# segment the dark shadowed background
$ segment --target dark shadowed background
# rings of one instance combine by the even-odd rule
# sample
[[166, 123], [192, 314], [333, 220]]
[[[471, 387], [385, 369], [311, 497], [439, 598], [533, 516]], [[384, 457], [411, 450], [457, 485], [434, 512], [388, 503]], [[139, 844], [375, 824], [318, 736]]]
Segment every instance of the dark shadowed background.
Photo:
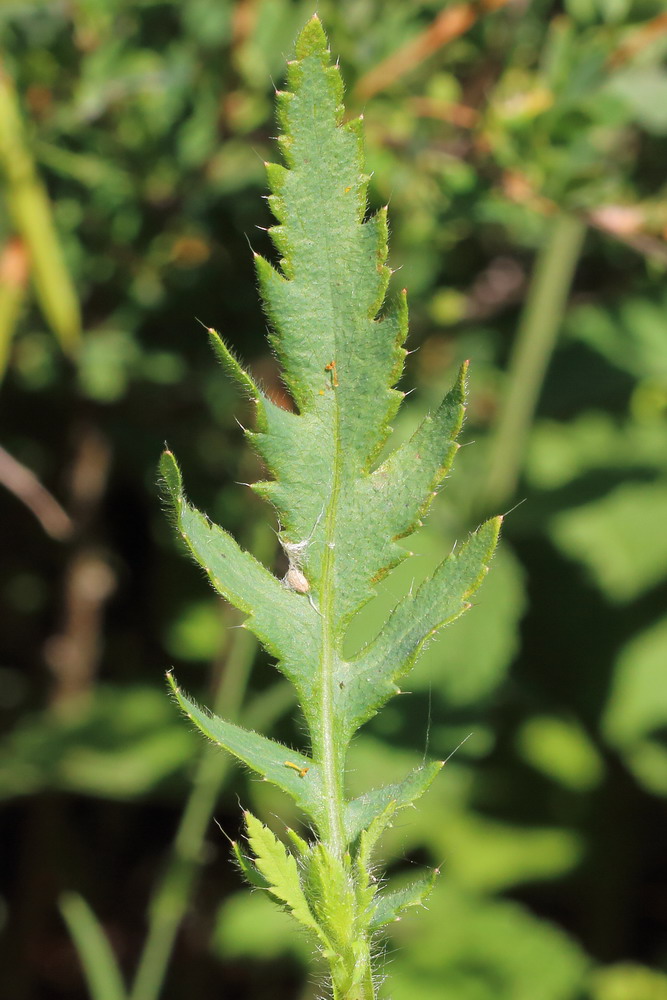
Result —
[[[662, 0], [488, 0], [474, 4], [385, 0], [322, 0], [318, 7], [347, 83], [350, 113], [364, 112], [373, 209], [389, 202], [395, 288], [408, 287], [411, 312], [410, 355], [402, 387], [413, 390], [394, 428], [398, 442], [441, 397], [462, 359], [471, 358], [470, 405], [458, 464], [413, 548], [423, 556], [389, 577], [355, 629], [379, 627], [392, 601], [486, 514], [509, 510], [502, 547], [472, 611], [428, 647], [410, 681], [411, 696], [393, 703], [356, 739], [348, 783], [356, 791], [399, 778], [425, 754], [444, 758], [471, 732], [427, 796], [386, 836], [383, 855], [396, 878], [442, 862], [442, 877], [427, 909], [397, 923], [384, 951], [393, 1000], [665, 1000], [667, 996], [667, 291], [667, 15]], [[175, 542], [156, 487], [156, 464], [165, 439], [181, 460], [191, 498], [281, 574], [272, 513], [243, 486], [262, 473], [237, 424], [251, 421], [248, 405], [216, 367], [201, 324], [215, 326], [273, 395], [289, 405], [268, 348], [250, 249], [270, 255], [263, 160], [276, 157], [272, 101], [294, 38], [315, 4], [285, 0], [59, 0], [0, 4], [0, 617], [0, 855], [3, 1000], [314, 1000], [318, 985], [307, 969], [308, 945], [267, 899], [242, 887], [225, 838], [239, 835], [241, 804], [276, 824], [300, 822], [287, 799], [205, 748], [166, 695], [164, 670], [174, 665], [184, 686], [208, 704], [296, 745], [303, 738], [288, 689]]]

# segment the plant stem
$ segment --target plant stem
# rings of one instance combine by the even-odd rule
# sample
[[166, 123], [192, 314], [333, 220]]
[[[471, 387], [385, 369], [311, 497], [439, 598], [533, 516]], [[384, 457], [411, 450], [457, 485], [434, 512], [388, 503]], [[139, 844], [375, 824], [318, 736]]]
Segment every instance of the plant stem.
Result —
[[[339, 477], [337, 473], [325, 524], [325, 543], [323, 560], [321, 613], [322, 619], [321, 705], [322, 727], [321, 746], [314, 746], [322, 765], [324, 781], [324, 793], [327, 801], [328, 821], [327, 842], [332, 854], [337, 857], [342, 857], [344, 847], [343, 824], [343, 791], [341, 777], [343, 770], [343, 760], [336, 740], [333, 712], [333, 673], [336, 658], [334, 612], [334, 550], [331, 544], [334, 536], [335, 510], [339, 494]], [[340, 462], [339, 453], [337, 448], [336, 473]]]
[[334, 980], [332, 980], [333, 990], [333, 1000], [375, 1000], [376, 994], [373, 982], [369, 955], [363, 981], [350, 988], [338, 989]]
[[372, 975], [372, 971], [370, 959], [370, 952], [369, 954], [367, 968], [362, 987], [363, 992], [360, 995], [360, 1000], [374, 1000], [376, 994]]
[[548, 364], [562, 320], [586, 230], [585, 224], [575, 217], [563, 214], [554, 218], [552, 229], [539, 253], [510, 359], [508, 381], [493, 441], [482, 506], [491, 507], [510, 498], [516, 488], [527, 436], [534, 414]]

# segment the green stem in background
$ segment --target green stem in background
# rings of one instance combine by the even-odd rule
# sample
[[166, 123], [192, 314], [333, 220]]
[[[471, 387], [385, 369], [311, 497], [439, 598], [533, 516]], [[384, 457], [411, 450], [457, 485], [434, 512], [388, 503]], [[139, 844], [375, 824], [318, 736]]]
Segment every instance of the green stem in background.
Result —
[[[217, 801], [232, 763], [221, 756], [215, 748], [206, 750], [199, 763], [194, 777], [192, 791], [179, 826], [168, 866], [150, 904], [148, 933], [130, 995], [130, 1000], [155, 1000], [161, 993], [177, 933], [187, 910], [194, 883], [201, 863], [203, 842]], [[293, 693], [286, 683], [280, 682], [253, 701], [252, 710], [244, 714], [248, 723], [260, 727], [269, 726], [293, 701]], [[241, 633], [244, 638], [238, 641], [240, 648], [228, 659], [228, 665], [234, 663], [237, 671], [236, 684], [240, 703], [256, 649], [256, 642], [246, 633]], [[225, 690], [233, 696], [232, 683], [220, 687], [220, 702]], [[245, 670], [242, 685], [240, 675]]]
[[[197, 764], [190, 794], [178, 828], [167, 867], [150, 903], [148, 921], [148, 932], [130, 994], [130, 1000], [157, 1000], [161, 992], [178, 931], [187, 910], [197, 874], [202, 861], [202, 849], [215, 807], [232, 762], [215, 747], [207, 747]], [[240, 714], [257, 648], [257, 639], [243, 628], [235, 628], [215, 697], [216, 710], [225, 712], [234, 719]], [[279, 683], [255, 699], [250, 710], [245, 714], [247, 723], [262, 728], [269, 725], [294, 701], [290, 685]], [[271, 557], [266, 541], [255, 538], [251, 549], [261, 558]], [[260, 525], [256, 533], [266, 534], [264, 525]]]
[[528, 433], [538, 401], [545, 374], [561, 324], [586, 230], [585, 223], [570, 215], [560, 215], [553, 220], [552, 228], [539, 254], [511, 356], [507, 384], [493, 441], [482, 503], [485, 508], [491, 508], [511, 498], [516, 488]]
[[[206, 748], [197, 765], [190, 795], [180, 821], [168, 865], [150, 903], [148, 932], [130, 996], [132, 1000], [156, 1000], [162, 988], [177, 933], [188, 906], [192, 889], [201, 863], [202, 848], [211, 817], [231, 763], [214, 748]], [[256, 650], [256, 640], [247, 632], [238, 630], [225, 666], [216, 701], [235, 717], [238, 713]]]
[[[130, 995], [130, 1000], [155, 1000], [159, 997], [165, 978], [177, 933], [187, 910], [195, 880], [202, 861], [203, 843], [225, 779], [231, 767], [231, 760], [216, 748], [207, 748], [198, 762], [192, 785], [192, 789], [180, 822], [167, 867], [150, 903], [148, 932]], [[239, 717], [257, 647], [256, 639], [246, 629], [238, 628], [234, 632], [215, 699], [216, 711], [223, 711], [232, 718]], [[289, 691], [288, 685], [274, 685], [264, 698], [258, 699], [247, 719], [248, 723], [265, 726], [286, 707], [279, 689]], [[253, 545], [255, 551], [261, 546]]]
[[127, 1000], [121, 972], [109, 940], [94, 913], [83, 898], [75, 893], [64, 893], [59, 900], [60, 909], [77, 949], [86, 979], [91, 997], [107, 1000]]
[[[202, 859], [203, 841], [217, 800], [229, 771], [226, 760], [211, 749], [203, 755], [197, 766], [191, 793], [181, 820], [166, 870], [150, 904], [147, 935], [133, 987], [126, 993], [123, 983], [121, 971], [103, 927], [84, 899], [75, 893], [64, 894], [58, 903], [79, 954], [91, 1000], [155, 1000], [161, 993], [178, 929], [184, 917]], [[255, 652], [255, 643], [248, 633], [237, 631], [226, 661], [225, 677], [230, 678], [217, 690], [216, 703], [233, 706], [241, 703]], [[293, 693], [288, 683], [280, 682], [254, 698], [250, 708], [243, 714], [250, 725], [270, 728], [275, 719], [293, 704]]]

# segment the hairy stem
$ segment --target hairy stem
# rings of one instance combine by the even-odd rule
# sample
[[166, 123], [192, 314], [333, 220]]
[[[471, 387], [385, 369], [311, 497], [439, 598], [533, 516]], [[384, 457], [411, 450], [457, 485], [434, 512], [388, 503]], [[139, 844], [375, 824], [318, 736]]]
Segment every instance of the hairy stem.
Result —
[[334, 486], [325, 521], [325, 546], [323, 558], [321, 608], [323, 635], [322, 662], [321, 666], [322, 726], [321, 747], [317, 748], [320, 755], [324, 778], [324, 790], [327, 803], [328, 823], [328, 847], [335, 856], [342, 857], [344, 840], [343, 829], [343, 816], [344, 800], [341, 779], [343, 764], [340, 751], [336, 744], [333, 711], [333, 675], [336, 656], [334, 610], [334, 567], [335, 551], [332, 546], [338, 497], [340, 449], [336, 447], [336, 468], [334, 474]]
[[322, 608], [323, 622], [322, 682], [322, 729], [321, 748], [318, 748], [318, 755], [323, 768], [324, 794], [326, 799], [328, 819], [327, 845], [334, 856], [341, 857], [343, 850], [343, 825], [342, 821], [343, 795], [341, 784], [341, 756], [336, 746], [332, 691], [335, 650], [333, 636], [334, 628], [331, 611], [331, 586], [330, 581], [333, 576], [333, 567], [327, 565], [333, 562], [332, 552], [327, 551], [324, 562], [323, 582], [326, 589]]
[[510, 360], [508, 381], [493, 441], [483, 500], [484, 507], [493, 507], [511, 497], [516, 487], [527, 437], [542, 386], [544, 377], [562, 320], [585, 234], [585, 224], [575, 217], [563, 214], [554, 219], [551, 231], [539, 254]]
[[362, 971], [362, 977], [360, 982], [356, 982], [353, 986], [340, 988], [336, 984], [335, 976], [332, 976], [333, 990], [333, 1000], [375, 1000], [376, 996], [371, 970], [370, 953], [368, 953], [365, 960], [365, 967]]

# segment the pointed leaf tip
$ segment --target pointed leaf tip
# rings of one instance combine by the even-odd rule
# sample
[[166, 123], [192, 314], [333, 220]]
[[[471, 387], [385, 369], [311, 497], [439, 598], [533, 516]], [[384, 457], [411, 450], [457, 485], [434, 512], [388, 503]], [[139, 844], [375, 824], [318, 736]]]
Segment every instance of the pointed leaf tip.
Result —
[[166, 450], [161, 457], [159, 465], [159, 470], [160, 476], [168, 492], [170, 500], [175, 503], [181, 497], [182, 491], [182, 479], [180, 470], [174, 455], [170, 450]]
[[[218, 361], [226, 372], [236, 383], [242, 389], [261, 407], [262, 395], [258, 387], [249, 374], [242, 366], [219, 334], [214, 328], [208, 330], [210, 344]], [[263, 424], [260, 418], [261, 429], [263, 429]]]
[[307, 22], [297, 38], [295, 51], [297, 60], [303, 59], [311, 55], [320, 54], [326, 54], [328, 57], [328, 41], [320, 20], [317, 14], [314, 14], [312, 18]]
[[393, 892], [384, 892], [377, 897], [369, 926], [372, 931], [378, 929], [393, 921], [399, 920], [403, 912], [412, 906], [423, 906], [434, 887], [436, 879], [439, 873], [439, 869], [433, 869], [407, 885], [403, 888]]
[[[323, 821], [323, 800], [319, 767], [311, 758], [251, 730], [247, 730], [217, 716], [188, 697], [171, 678], [170, 683], [177, 704], [194, 725], [211, 741], [233, 755], [266, 780], [271, 782], [291, 796], [299, 807], [319, 826]], [[284, 761], [291, 757], [296, 764], [296, 771], [286, 767]], [[304, 771], [309, 778], [306, 782], [297, 771]]]

